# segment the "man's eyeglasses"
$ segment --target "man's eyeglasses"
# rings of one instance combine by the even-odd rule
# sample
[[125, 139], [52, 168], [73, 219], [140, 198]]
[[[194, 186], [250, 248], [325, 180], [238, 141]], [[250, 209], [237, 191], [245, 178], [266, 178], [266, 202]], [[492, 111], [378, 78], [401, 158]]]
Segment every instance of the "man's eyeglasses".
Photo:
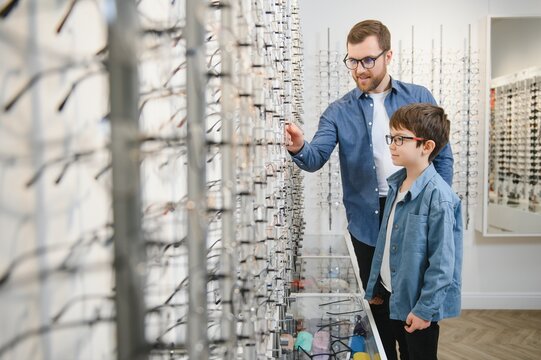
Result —
[[346, 54], [343, 60], [344, 63], [347, 68], [351, 70], [356, 70], [359, 64], [360, 63], [364, 69], [370, 69], [374, 67], [377, 59], [382, 55], [389, 50], [383, 50], [380, 54], [375, 57], [371, 57], [369, 56], [361, 59], [357, 59], [348, 57], [348, 54]]
[[417, 137], [413, 137], [396, 135], [395, 136], [389, 135], [385, 135], [386, 143], [390, 146], [393, 142], [396, 146], [400, 146], [404, 143], [404, 139], [409, 140], [424, 141], [428, 140], [426, 139]]

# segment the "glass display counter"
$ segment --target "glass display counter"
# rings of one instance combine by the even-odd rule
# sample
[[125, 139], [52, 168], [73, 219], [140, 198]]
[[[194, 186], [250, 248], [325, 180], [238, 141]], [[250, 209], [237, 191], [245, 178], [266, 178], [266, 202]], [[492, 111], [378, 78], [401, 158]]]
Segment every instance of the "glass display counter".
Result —
[[357, 271], [353, 265], [350, 254], [353, 250], [348, 245], [344, 236], [330, 235], [313, 235], [304, 237], [302, 248], [296, 260], [296, 270], [285, 328], [286, 332], [281, 335], [282, 353], [284, 359], [360, 359], [367, 360], [386, 359], [380, 339], [368, 303], [363, 298], [364, 294]]
[[300, 276], [299, 281], [295, 283], [297, 287], [296, 291], [303, 293], [360, 293], [360, 287], [355, 275], [351, 260], [349, 256], [336, 256], [320, 255], [318, 256], [303, 256], [299, 258], [300, 262], [299, 271]]

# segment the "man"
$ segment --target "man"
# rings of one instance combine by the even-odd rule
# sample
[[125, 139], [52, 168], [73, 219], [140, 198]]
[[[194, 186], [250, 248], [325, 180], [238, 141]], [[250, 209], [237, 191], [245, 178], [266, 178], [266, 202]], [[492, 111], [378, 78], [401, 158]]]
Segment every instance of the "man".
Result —
[[[318, 129], [310, 143], [305, 141], [301, 129], [290, 123], [286, 128], [286, 143], [295, 163], [303, 170], [314, 172], [324, 165], [338, 142], [343, 191], [348, 226], [360, 271], [360, 276], [365, 290], [368, 280], [373, 256], [388, 189], [386, 179], [400, 168], [392, 163], [390, 152], [385, 140], [385, 135], [389, 134], [389, 119], [399, 107], [412, 103], [436, 103], [430, 92], [425, 88], [417, 85], [404, 83], [391, 78], [387, 71], [392, 55], [390, 33], [386, 26], [376, 20], [366, 20], [357, 24], [350, 30], [347, 40], [347, 53], [343, 62], [349, 70], [357, 87], [330, 105], [321, 116]], [[388, 305], [382, 297], [383, 289], [375, 290], [375, 298], [372, 302], [371, 307], [386, 354], [389, 360], [397, 359], [396, 344], [389, 318]], [[448, 184], [452, 185], [453, 165], [451, 147], [447, 144], [433, 161], [436, 170]], [[401, 352], [401, 358], [405, 360], [407, 352]]]

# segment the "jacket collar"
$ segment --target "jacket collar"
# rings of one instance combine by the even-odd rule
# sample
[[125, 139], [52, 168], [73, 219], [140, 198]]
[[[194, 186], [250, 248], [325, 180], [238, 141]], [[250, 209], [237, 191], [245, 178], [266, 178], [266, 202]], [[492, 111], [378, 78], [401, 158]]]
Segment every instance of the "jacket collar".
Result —
[[[415, 181], [411, 187], [408, 192], [411, 200], [415, 199], [421, 192], [424, 189], [426, 185], [437, 173], [432, 162]], [[389, 187], [393, 189], [394, 193], [398, 193], [398, 189], [405, 179], [407, 174], [405, 167], [387, 178], [388, 183]]]

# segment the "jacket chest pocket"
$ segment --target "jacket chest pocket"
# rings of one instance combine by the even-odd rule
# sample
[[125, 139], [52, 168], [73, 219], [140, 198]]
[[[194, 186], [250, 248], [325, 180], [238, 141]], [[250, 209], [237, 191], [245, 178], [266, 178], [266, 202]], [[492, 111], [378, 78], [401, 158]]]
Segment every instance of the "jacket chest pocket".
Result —
[[427, 250], [428, 221], [428, 215], [418, 215], [409, 213], [407, 216], [405, 224], [404, 235], [404, 244], [403, 244], [405, 252], [411, 253], [415, 253], [426, 254]]

